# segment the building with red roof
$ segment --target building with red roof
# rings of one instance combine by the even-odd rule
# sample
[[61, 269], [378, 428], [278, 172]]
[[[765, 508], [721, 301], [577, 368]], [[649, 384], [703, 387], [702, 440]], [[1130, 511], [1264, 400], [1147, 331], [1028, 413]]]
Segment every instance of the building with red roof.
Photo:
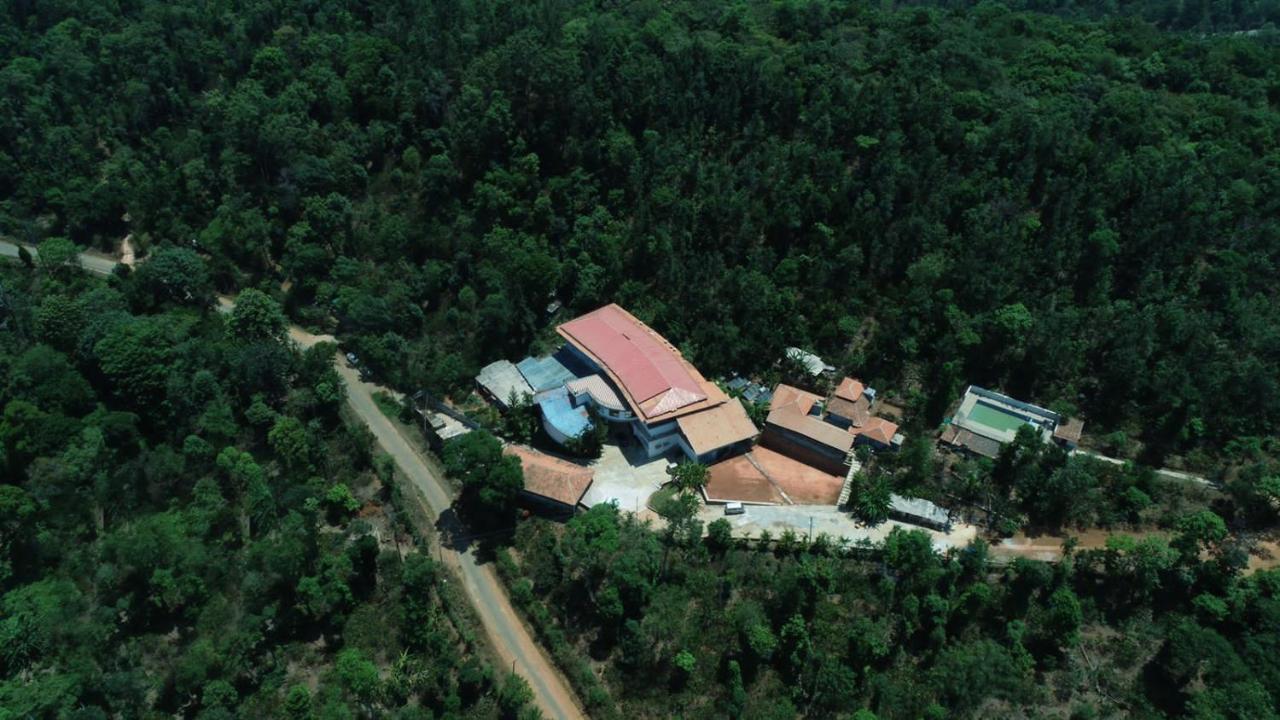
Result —
[[525, 495], [555, 506], [557, 510], [572, 513], [593, 481], [594, 472], [591, 468], [523, 446], [511, 444], [505, 446], [503, 452], [520, 460], [523, 472]]
[[[589, 402], [607, 422], [630, 425], [635, 437], [650, 459], [677, 449], [689, 458], [708, 463], [749, 446], [757, 431], [738, 400], [730, 398], [683, 357], [681, 352], [653, 329], [616, 304], [610, 304], [557, 326], [557, 332], [566, 342], [574, 361], [598, 378], [589, 384], [570, 381], [575, 401]], [[600, 397], [608, 397], [613, 403], [600, 402]]]

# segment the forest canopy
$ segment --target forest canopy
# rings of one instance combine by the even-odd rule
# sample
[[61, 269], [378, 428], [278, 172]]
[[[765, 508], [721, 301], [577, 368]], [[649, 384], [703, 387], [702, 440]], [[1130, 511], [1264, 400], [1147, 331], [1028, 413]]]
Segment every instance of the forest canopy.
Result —
[[184, 303], [155, 303], [153, 278], [143, 271], [105, 283], [65, 269], [42, 251], [38, 268], [0, 268], [0, 573], [0, 718], [280, 718], [431, 717], [515, 718], [531, 696], [527, 686], [496, 674], [441, 565], [416, 550], [388, 507], [403, 501], [393, 491], [389, 466], [373, 455], [373, 439], [363, 425], [348, 425], [340, 411], [344, 387], [331, 362], [337, 348], [325, 342], [301, 352], [262, 319], [283, 318], [279, 304], [262, 294], [223, 317], [197, 294]]
[[297, 318], [337, 327], [374, 369], [404, 388], [460, 389], [485, 361], [524, 352], [539, 339], [552, 297], [576, 313], [615, 300], [661, 329], [710, 373], [767, 368], [789, 344], [811, 347], [870, 380], [903, 388], [931, 424], [966, 382], [983, 383], [1085, 415], [1093, 429], [1140, 435], [1155, 460], [1168, 453], [1261, 451], [1280, 427], [1280, 323], [1275, 296], [1280, 50], [1263, 36], [1170, 34], [1134, 18], [1076, 22], [987, 2], [954, 10], [836, 2], [516, 3], [492, 2], [64, 2], [8, 3], [0, 36], [0, 229], [27, 241], [60, 236], [108, 247], [130, 232], [143, 253], [181, 246], [209, 258], [214, 284], [223, 290], [287, 280], [287, 311]]

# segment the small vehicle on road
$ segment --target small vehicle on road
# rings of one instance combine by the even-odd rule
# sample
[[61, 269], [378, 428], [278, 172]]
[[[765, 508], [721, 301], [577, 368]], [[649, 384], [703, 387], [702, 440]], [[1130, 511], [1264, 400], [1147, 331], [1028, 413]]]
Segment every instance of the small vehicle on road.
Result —
[[740, 515], [745, 513], [745, 508], [741, 502], [729, 502], [725, 504], [724, 513], [726, 515]]

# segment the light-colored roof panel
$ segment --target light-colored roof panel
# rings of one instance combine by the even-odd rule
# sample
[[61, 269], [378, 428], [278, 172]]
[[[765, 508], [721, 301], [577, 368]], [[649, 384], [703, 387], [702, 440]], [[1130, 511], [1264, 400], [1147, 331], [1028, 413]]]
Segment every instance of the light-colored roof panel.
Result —
[[800, 435], [820, 444], [846, 453], [852, 448], [854, 436], [848, 432], [812, 416], [802, 415], [788, 408], [771, 411], [767, 418], [767, 423]]
[[677, 422], [682, 433], [695, 453], [699, 455], [736, 443], [748, 440], [756, 435], [758, 431], [748, 416], [740, 401], [733, 399], [728, 402], [699, 412], [679, 417]]
[[833, 368], [815, 354], [796, 347], [787, 347], [785, 351], [786, 356], [795, 360], [802, 364], [810, 375], [816, 376]]
[[513, 393], [519, 395], [525, 394], [532, 395], [534, 390], [520, 373], [514, 364], [506, 360], [499, 360], [484, 367], [476, 377], [477, 383], [487, 391], [501, 403], [506, 404]]
[[585, 493], [592, 482], [595, 472], [590, 468], [528, 448], [517, 445], [509, 445], [504, 448], [504, 454], [516, 457], [520, 460], [523, 469], [525, 490], [531, 493], [550, 498], [571, 506], [576, 505]]
[[577, 378], [566, 383], [566, 387], [570, 393], [577, 395], [585, 393], [591, 397], [596, 404], [614, 411], [624, 411], [628, 409], [611, 386], [599, 375], [591, 375], [583, 378]]
[[894, 494], [891, 498], [891, 509], [895, 512], [900, 514], [924, 519], [942, 525], [947, 524], [950, 519], [949, 512], [927, 500], [919, 498], [910, 498]]

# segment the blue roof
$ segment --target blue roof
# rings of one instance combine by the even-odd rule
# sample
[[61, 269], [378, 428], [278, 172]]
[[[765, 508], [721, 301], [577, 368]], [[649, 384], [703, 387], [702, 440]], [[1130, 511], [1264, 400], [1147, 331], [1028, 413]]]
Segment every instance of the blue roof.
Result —
[[554, 355], [539, 358], [527, 357], [516, 364], [520, 373], [532, 387], [536, 393], [562, 386], [569, 380], [574, 379], [575, 375], [568, 369]]
[[536, 401], [539, 406], [546, 421], [558, 431], [567, 437], [577, 437], [589, 429], [591, 424], [585, 409], [574, 407], [569, 399], [567, 390], [562, 387], [542, 393], [537, 396]]

